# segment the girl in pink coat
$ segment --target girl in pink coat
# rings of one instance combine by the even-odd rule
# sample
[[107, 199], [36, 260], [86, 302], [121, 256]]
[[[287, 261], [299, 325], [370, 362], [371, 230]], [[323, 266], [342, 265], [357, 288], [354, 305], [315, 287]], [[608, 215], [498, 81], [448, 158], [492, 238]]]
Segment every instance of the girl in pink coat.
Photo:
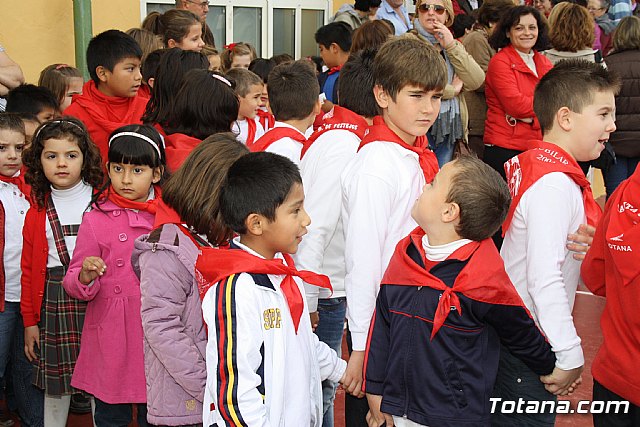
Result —
[[109, 179], [103, 190], [93, 197], [93, 210], [85, 214], [78, 233], [76, 247], [63, 286], [69, 295], [88, 302], [79, 355], [70, 384], [95, 396], [95, 426], [127, 426], [132, 419], [132, 403], [138, 406], [138, 425], [146, 427], [146, 388], [144, 364], [140, 285], [131, 265], [131, 256], [135, 239], [151, 230], [154, 222], [156, 207], [155, 199], [159, 197], [159, 188], [154, 186], [162, 180], [165, 168], [164, 144], [162, 138], [152, 126], [130, 125], [118, 129], [110, 136], [107, 167]]

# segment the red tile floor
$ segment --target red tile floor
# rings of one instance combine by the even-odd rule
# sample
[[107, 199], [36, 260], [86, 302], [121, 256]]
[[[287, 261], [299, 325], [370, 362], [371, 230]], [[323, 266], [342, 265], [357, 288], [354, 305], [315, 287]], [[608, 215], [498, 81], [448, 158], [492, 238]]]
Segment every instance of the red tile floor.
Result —
[[[579, 389], [570, 399], [573, 409], [579, 400], [590, 400], [592, 388], [592, 378], [590, 372], [591, 363], [602, 340], [599, 325], [599, 320], [604, 304], [604, 299], [592, 295], [587, 292], [579, 292], [576, 299], [574, 314], [578, 333], [581, 337], [586, 360], [586, 364], [583, 376], [583, 384]], [[589, 427], [593, 425], [590, 415], [574, 414], [558, 415], [556, 426], [563, 427]], [[337, 395], [335, 409], [336, 413], [335, 420], [336, 427], [344, 427], [344, 392], [340, 389]], [[87, 415], [81, 416], [71, 415], [67, 424], [68, 427], [92, 427], [91, 417]], [[137, 423], [132, 423], [129, 427], [137, 427]], [[346, 346], [343, 345], [343, 351], [346, 357]], [[20, 424], [16, 422], [16, 427]]]

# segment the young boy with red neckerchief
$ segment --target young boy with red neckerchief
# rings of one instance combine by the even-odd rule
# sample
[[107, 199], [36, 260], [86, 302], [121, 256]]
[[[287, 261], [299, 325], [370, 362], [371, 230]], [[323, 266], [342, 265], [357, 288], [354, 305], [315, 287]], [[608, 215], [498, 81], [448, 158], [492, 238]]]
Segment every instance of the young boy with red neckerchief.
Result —
[[[577, 162], [593, 160], [599, 156], [610, 133], [615, 130], [615, 95], [619, 89], [619, 79], [601, 66], [578, 60], [561, 62], [540, 80], [534, 95], [534, 109], [543, 130], [544, 141], [536, 141], [537, 147], [515, 157], [504, 165], [513, 202], [503, 226], [505, 237], [501, 252], [507, 272], [534, 319], [549, 341], [557, 359], [553, 374], [538, 381], [538, 376], [525, 367], [503, 348], [494, 396], [504, 400], [555, 401], [557, 395], [570, 394], [579, 382], [584, 363], [581, 341], [576, 331], [571, 314], [580, 277], [580, 263], [567, 248], [566, 237], [584, 224], [595, 226], [602, 211], [594, 200], [589, 183]], [[497, 426], [511, 426], [524, 419], [538, 425], [546, 425], [555, 421], [555, 411], [533, 414], [506, 414], [498, 409], [491, 420]]]
[[490, 426], [492, 404], [489, 400], [498, 369], [501, 342], [529, 367], [540, 375], [550, 374], [554, 370], [555, 357], [549, 345], [535, 324], [505, 272], [503, 262], [490, 237], [496, 232], [506, 215], [510, 199], [509, 190], [500, 175], [480, 160], [465, 156], [444, 165], [415, 203], [411, 215], [419, 226], [399, 243], [383, 278], [367, 343], [365, 366], [365, 388], [370, 405], [372, 419], [400, 427], [437, 426]]
[[[405, 36], [385, 42], [373, 61], [374, 93], [381, 116], [375, 117], [362, 140], [356, 155], [349, 163], [341, 175], [342, 203], [341, 217], [345, 235], [345, 289], [347, 298], [348, 342], [352, 351], [346, 375], [346, 383], [362, 380], [362, 368], [367, 335], [381, 279], [397, 243], [417, 225], [409, 214], [425, 183], [430, 182], [438, 171], [438, 164], [434, 153], [429, 150], [425, 135], [438, 115], [442, 93], [446, 83], [446, 70], [443, 59], [433, 47], [411, 36]], [[347, 424], [364, 425], [367, 408], [365, 399], [351, 400], [345, 403]]]
[[[323, 116], [323, 125], [312, 134], [302, 150], [301, 173], [305, 188], [305, 208], [313, 219], [295, 257], [296, 264], [307, 270], [329, 275], [334, 293], [314, 286], [305, 286], [312, 323], [319, 338], [340, 354], [347, 306], [344, 284], [345, 270], [344, 248], [345, 244], [341, 218], [342, 196], [340, 189], [340, 176], [349, 161], [354, 157], [368, 127], [377, 113], [377, 106], [373, 93], [373, 79], [372, 64], [377, 51], [371, 49], [355, 53], [343, 67], [340, 82], [340, 105], [335, 105], [332, 110]], [[323, 382], [324, 403], [324, 414], [323, 427], [333, 427], [333, 403], [337, 383]], [[361, 380], [342, 385], [347, 392], [361, 392]]]
[[229, 170], [219, 199], [223, 223], [240, 235], [231, 241], [229, 249], [202, 248], [196, 264], [196, 272], [203, 300], [202, 309], [209, 335], [206, 352], [207, 382], [205, 393], [203, 424], [207, 426], [215, 425], [280, 426], [305, 426], [318, 427], [322, 425], [322, 380], [342, 381], [346, 364], [335, 352], [313, 334], [302, 281], [331, 290], [328, 277], [307, 271], [297, 270], [290, 254], [295, 253], [310, 221], [304, 207], [304, 194], [301, 177], [295, 164], [282, 156], [271, 153], [260, 152], [248, 154], [236, 160]]
[[107, 159], [109, 136], [119, 127], [131, 124], [140, 124], [148, 99], [138, 94], [142, 82], [141, 67], [142, 51], [137, 42], [130, 36], [118, 30], [108, 30], [94, 37], [90, 42], [87, 49], [87, 62], [91, 79], [84, 86], [82, 94], [75, 97], [63, 114], [79, 118], [87, 128], [93, 142], [98, 146], [103, 162]]
[[318, 97], [319, 87], [312, 65], [307, 60], [299, 60], [294, 62], [281, 64], [277, 66], [270, 72], [268, 82], [269, 104], [276, 120], [273, 128], [268, 131], [253, 144], [246, 145], [253, 152], [267, 151], [282, 155], [299, 165], [302, 149], [307, 140], [307, 134], [320, 110], [320, 102]]

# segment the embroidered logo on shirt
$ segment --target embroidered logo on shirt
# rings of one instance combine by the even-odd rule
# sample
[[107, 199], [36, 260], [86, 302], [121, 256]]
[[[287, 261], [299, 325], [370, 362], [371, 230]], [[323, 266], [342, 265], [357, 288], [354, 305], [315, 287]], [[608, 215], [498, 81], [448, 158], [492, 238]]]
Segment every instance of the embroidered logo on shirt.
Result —
[[188, 400], [185, 402], [186, 410], [189, 411], [194, 411], [196, 408], [196, 400], [194, 399], [190, 399], [192, 400]]
[[265, 330], [268, 330], [276, 328], [281, 328], [281, 312], [279, 308], [270, 308], [263, 311], [264, 325]]

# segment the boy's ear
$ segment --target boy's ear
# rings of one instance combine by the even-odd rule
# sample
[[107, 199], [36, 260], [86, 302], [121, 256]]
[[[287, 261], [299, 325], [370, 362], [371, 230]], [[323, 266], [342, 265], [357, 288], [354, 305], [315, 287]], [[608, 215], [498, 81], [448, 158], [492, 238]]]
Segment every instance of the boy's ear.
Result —
[[318, 99], [314, 105], [313, 114], [314, 117], [318, 115], [322, 110], [322, 105], [319, 99]]
[[329, 47], [330, 52], [335, 55], [336, 53], [337, 55], [340, 51], [341, 50], [337, 43], [331, 43], [331, 44]]
[[177, 47], [177, 44], [175, 40], [173, 39], [169, 39], [167, 42], [167, 46], [168, 48], [172, 48]]
[[552, 126], [559, 126], [563, 131], [567, 132], [571, 130], [573, 126], [572, 117], [572, 111], [567, 107], [561, 107], [556, 113], [555, 118], [555, 122]]
[[245, 220], [245, 226], [247, 231], [250, 235], [259, 236], [263, 234], [262, 222], [266, 219], [260, 215], [255, 213], [250, 213]]
[[449, 223], [458, 221], [460, 216], [460, 209], [458, 204], [453, 202], [445, 204], [445, 208], [442, 213], [442, 221], [445, 223]]
[[107, 78], [107, 73], [110, 71], [103, 66], [100, 66], [96, 67], [96, 74], [98, 78], [101, 82], [106, 82]]
[[373, 89], [374, 95], [374, 96], [379, 107], [383, 109], [388, 108], [389, 102], [390, 102], [390, 98], [389, 96], [380, 85], [375, 85]]

